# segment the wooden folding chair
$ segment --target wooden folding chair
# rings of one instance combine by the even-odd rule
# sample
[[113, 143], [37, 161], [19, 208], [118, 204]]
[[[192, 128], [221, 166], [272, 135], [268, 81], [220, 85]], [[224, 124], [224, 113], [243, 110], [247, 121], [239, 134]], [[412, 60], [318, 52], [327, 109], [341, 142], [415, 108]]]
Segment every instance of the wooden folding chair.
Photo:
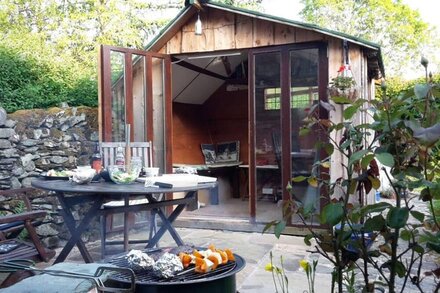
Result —
[[[4, 207], [0, 207], [3, 214], [0, 218], [0, 262], [18, 259], [24, 259], [36, 261], [49, 261], [55, 255], [55, 251], [46, 249], [41, 242], [36, 232], [35, 227], [46, 216], [46, 212], [41, 210], [32, 211], [32, 207], [27, 194], [34, 190], [31, 188], [22, 188], [18, 189], [0, 190], [0, 196], [13, 196], [22, 201], [24, 204], [25, 211], [17, 213], [13, 210]], [[9, 275], [0, 286], [5, 288], [30, 275], [17, 272]], [[21, 231], [27, 231], [30, 241], [25, 241], [18, 239]]]
[[[134, 225], [134, 214], [127, 212], [124, 213], [123, 235], [123, 240], [115, 240], [111, 241], [107, 240], [108, 229], [112, 229], [114, 221], [113, 220], [114, 213], [110, 208], [117, 206], [129, 206], [148, 203], [148, 199], [144, 198], [129, 200], [128, 195], [124, 200], [108, 202], [102, 206], [103, 216], [101, 216], [101, 258], [104, 258], [107, 245], [124, 245], [124, 251], [128, 251], [128, 245], [131, 244], [148, 243], [148, 241], [156, 231], [156, 222], [155, 211], [151, 209], [149, 220], [150, 224], [149, 239], [134, 239], [130, 240], [128, 234], [129, 229]], [[131, 157], [141, 157], [142, 167], [152, 167], [152, 142], [130, 142]], [[118, 147], [122, 147], [125, 151], [126, 147], [126, 142], [103, 142], [100, 144], [103, 160], [103, 164], [104, 168], [115, 163], [115, 159]]]

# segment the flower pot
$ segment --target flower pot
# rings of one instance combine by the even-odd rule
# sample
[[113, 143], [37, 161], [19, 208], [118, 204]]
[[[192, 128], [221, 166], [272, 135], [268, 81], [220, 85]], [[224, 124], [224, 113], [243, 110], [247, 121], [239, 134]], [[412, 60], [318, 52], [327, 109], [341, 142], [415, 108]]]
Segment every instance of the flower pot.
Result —
[[[361, 229], [362, 225], [358, 224], [352, 224], [352, 230], [351, 227], [347, 224], [345, 224], [344, 229], [344, 231], [351, 231], [350, 239], [354, 242], [357, 242], [362, 240], [362, 234]], [[370, 248], [373, 243], [373, 233], [371, 232], [364, 232], [364, 244], [367, 249]], [[349, 243], [344, 247], [345, 251], [355, 254], [359, 254], [359, 248]], [[335, 237], [337, 237], [337, 235], [341, 230], [341, 224], [337, 224], [334, 228]]]
[[333, 101], [337, 104], [348, 104], [354, 101], [358, 98], [358, 88], [355, 86], [349, 88], [343, 89], [334, 86], [330, 86], [328, 89], [329, 95]]

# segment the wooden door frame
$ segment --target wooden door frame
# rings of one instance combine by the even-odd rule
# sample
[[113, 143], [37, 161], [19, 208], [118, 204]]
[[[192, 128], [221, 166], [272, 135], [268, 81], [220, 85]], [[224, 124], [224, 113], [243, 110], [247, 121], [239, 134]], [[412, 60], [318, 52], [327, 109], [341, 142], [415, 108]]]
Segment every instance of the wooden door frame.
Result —
[[[251, 223], [256, 223], [256, 178], [256, 124], [255, 101], [255, 55], [259, 54], [280, 52], [280, 68], [281, 106], [280, 115], [282, 156], [281, 185], [283, 191], [282, 196], [283, 200], [290, 200], [290, 195], [284, 187], [291, 181], [291, 159], [290, 155], [291, 143], [291, 139], [284, 139], [290, 137], [291, 120], [290, 99], [291, 70], [290, 65], [290, 51], [295, 50], [314, 49], [318, 49], [318, 87], [319, 99], [322, 101], [328, 101], [327, 93], [328, 75], [328, 46], [327, 42], [310, 42], [258, 48], [252, 49], [248, 51], [248, 68], [249, 90], [248, 94], [249, 128], [248, 136], [249, 144], [249, 211]], [[328, 112], [319, 106], [319, 117], [322, 119], [328, 119]], [[326, 200], [320, 196], [320, 206], [322, 207]], [[324, 158], [326, 154], [320, 153], [320, 159]], [[289, 220], [289, 226], [296, 226], [291, 224]], [[320, 191], [326, 193], [326, 189]]]
[[[98, 100], [99, 110], [98, 114], [99, 134], [100, 141], [107, 142], [112, 142], [112, 112], [111, 67], [111, 61], [110, 56], [111, 52], [119, 52], [124, 54], [124, 74], [125, 82], [124, 86], [126, 123], [133, 125], [134, 120], [133, 109], [133, 80], [132, 78], [133, 66], [132, 55], [144, 56], [145, 60], [144, 73], [145, 81], [144, 85], [145, 89], [146, 106], [145, 113], [147, 127], [145, 127], [145, 132], [146, 141], [154, 141], [153, 120], [153, 116], [151, 113], [153, 109], [153, 58], [163, 59], [164, 64], [163, 72], [164, 110], [164, 153], [165, 159], [164, 172], [168, 173], [172, 172], [172, 106], [171, 59], [170, 55], [135, 49], [101, 45], [100, 50], [98, 68]], [[128, 225], [134, 225], [134, 214], [129, 213], [128, 218]], [[108, 220], [109, 232], [113, 229], [113, 220]], [[130, 134], [132, 140], [134, 136], [134, 127], [130, 127]], [[171, 199], [173, 194], [166, 194], [167, 199]], [[155, 155], [155, 151], [153, 147], [153, 158]]]
[[[126, 122], [132, 124], [134, 120], [133, 114], [132, 67], [132, 55], [139, 55], [145, 57], [145, 64], [144, 69], [146, 97], [146, 111], [145, 116], [147, 120], [146, 134], [145, 136], [147, 141], [154, 141], [153, 126], [153, 115], [149, 115], [147, 111], [152, 111], [153, 104], [152, 69], [152, 58], [158, 58], [164, 60], [164, 101], [165, 113], [163, 113], [165, 124], [164, 140], [165, 148], [165, 172], [170, 172], [172, 168], [172, 109], [171, 92], [172, 88], [171, 81], [171, 59], [170, 55], [135, 49], [101, 45], [98, 71], [99, 93], [99, 111], [98, 116], [100, 141], [112, 141], [112, 122], [110, 117], [112, 112], [111, 98], [111, 72], [110, 55], [111, 51], [123, 53], [125, 62], [124, 71], [125, 83], [124, 87], [126, 103], [125, 102], [126, 112]], [[133, 137], [134, 127], [131, 127], [131, 137]]]

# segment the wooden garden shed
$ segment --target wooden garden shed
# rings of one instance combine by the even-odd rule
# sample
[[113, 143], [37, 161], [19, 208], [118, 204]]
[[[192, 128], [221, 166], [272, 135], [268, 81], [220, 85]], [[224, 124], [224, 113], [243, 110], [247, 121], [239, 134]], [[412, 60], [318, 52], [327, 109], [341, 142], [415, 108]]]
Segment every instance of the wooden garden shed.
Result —
[[[150, 43], [144, 50], [102, 46], [100, 62], [100, 115], [101, 137], [102, 141], [121, 141], [125, 136], [125, 124], [130, 123], [132, 141], [153, 141], [155, 165], [163, 172], [171, 172], [175, 167], [192, 166], [201, 173], [219, 177], [219, 198], [210, 197], [197, 212], [208, 220], [234, 217], [253, 222], [266, 222], [281, 217], [281, 207], [275, 203], [282, 198], [287, 199], [290, 195], [284, 188], [295, 174], [310, 174], [312, 162], [320, 157], [314, 150], [314, 145], [320, 138], [318, 133], [299, 137], [299, 131], [312, 105], [329, 99], [327, 89], [330, 80], [337, 75], [341, 65], [348, 65], [359, 88], [359, 98], [370, 99], [374, 98], [374, 81], [385, 75], [379, 45], [353, 37], [308, 24], [208, 1], [186, 1], [185, 7]], [[296, 195], [306, 201], [314, 201], [319, 211], [319, 192], [299, 183], [294, 189]], [[319, 117], [340, 120], [340, 110], [329, 113], [319, 106]], [[331, 170], [333, 176], [337, 176], [340, 170]]]

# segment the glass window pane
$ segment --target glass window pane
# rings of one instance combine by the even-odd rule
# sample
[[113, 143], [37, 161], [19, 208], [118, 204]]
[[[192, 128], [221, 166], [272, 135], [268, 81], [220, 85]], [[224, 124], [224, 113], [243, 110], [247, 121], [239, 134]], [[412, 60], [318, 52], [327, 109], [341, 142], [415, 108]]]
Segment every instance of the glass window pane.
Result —
[[152, 87], [153, 97], [153, 130], [154, 140], [153, 142], [155, 151], [153, 160], [155, 166], [160, 168], [161, 172], [165, 172], [165, 135], [165, 112], [164, 89], [164, 60], [160, 58], [152, 58], [152, 81], [153, 89]]
[[279, 51], [273, 53], [255, 54], [255, 99], [256, 151], [256, 186], [257, 208], [256, 215], [258, 220], [268, 222], [282, 217], [281, 209], [274, 203], [279, 195], [281, 190], [281, 174], [280, 170], [281, 148], [279, 144], [277, 147], [275, 141], [280, 142], [280, 128], [281, 130], [280, 115], [281, 92], [280, 85], [280, 61], [281, 57]]
[[125, 130], [126, 116], [125, 107], [126, 103], [125, 90], [126, 83], [125, 76], [125, 54], [120, 52], [111, 51], [110, 55], [111, 69], [111, 94], [112, 116], [112, 141], [125, 141]]
[[[309, 176], [313, 174], [317, 174], [313, 168], [313, 164], [318, 157], [314, 148], [319, 137], [317, 129], [313, 129], [309, 135], [301, 136], [299, 134], [301, 128], [304, 124], [304, 120], [307, 116], [313, 104], [318, 103], [318, 49], [306, 49], [291, 51], [290, 55], [291, 73], [291, 135], [291, 143], [292, 177], [299, 176]], [[311, 205], [315, 207], [316, 211], [319, 211], [319, 202], [318, 189], [309, 185], [307, 181], [297, 183], [292, 182], [292, 191], [299, 200], [306, 206]], [[296, 217], [292, 217], [293, 222], [299, 221]]]
[[133, 127], [133, 132], [134, 134], [133, 141], [146, 141], [146, 134], [147, 124], [146, 115], [147, 111], [146, 106], [146, 91], [145, 68], [145, 57], [140, 55], [133, 54], [132, 57], [133, 69], [132, 73], [133, 87], [133, 120], [134, 118]]

